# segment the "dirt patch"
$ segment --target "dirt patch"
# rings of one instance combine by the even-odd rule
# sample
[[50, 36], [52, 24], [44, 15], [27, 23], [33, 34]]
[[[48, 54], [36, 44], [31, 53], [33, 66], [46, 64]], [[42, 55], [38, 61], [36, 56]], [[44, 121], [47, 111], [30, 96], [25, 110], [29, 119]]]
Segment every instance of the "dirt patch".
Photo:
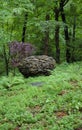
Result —
[[55, 113], [58, 118], [64, 118], [62, 117], [69, 115], [67, 113], [63, 111], [60, 111]]
[[37, 106], [32, 107], [31, 106], [30, 111], [33, 115], [34, 116], [40, 112], [41, 112], [41, 106], [37, 105]]
[[82, 130], [82, 128], [77, 128], [74, 130]]
[[67, 90], [63, 90], [57, 95], [61, 95], [61, 96], [68, 93], [68, 91]]
[[21, 128], [17, 127], [13, 130], [21, 130], [19, 129]]

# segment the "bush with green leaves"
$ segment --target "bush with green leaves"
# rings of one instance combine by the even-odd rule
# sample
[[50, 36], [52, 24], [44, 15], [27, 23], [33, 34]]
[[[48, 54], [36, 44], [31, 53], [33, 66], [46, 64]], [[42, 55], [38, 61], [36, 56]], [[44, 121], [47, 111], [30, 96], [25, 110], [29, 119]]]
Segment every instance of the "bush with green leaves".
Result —
[[7, 76], [3, 76], [0, 78], [0, 82], [1, 86], [2, 86], [7, 89], [10, 90], [12, 89], [12, 87], [20, 84], [24, 84], [24, 78], [22, 76], [18, 76], [17, 78], [17, 76], [13, 76], [13, 74], [11, 72], [7, 78]]

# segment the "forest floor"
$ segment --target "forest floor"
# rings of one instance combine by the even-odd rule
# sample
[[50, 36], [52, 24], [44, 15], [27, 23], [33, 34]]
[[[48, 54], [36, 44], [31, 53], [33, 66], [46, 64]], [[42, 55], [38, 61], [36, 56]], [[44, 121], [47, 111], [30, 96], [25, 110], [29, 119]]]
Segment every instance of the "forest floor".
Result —
[[48, 76], [28, 77], [30, 78], [25, 79], [21, 74], [16, 74], [18, 75], [14, 76], [10, 73], [9, 77], [3, 76], [0, 79], [0, 130], [82, 130], [82, 62], [75, 62], [77, 63], [70, 64], [64, 63], [58, 66], [52, 71], [52, 75]]

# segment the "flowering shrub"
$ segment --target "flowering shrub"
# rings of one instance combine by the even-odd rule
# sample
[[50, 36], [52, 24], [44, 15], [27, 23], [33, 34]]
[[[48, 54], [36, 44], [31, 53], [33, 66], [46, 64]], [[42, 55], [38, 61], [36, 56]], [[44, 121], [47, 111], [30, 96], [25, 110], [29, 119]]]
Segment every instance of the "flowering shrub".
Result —
[[12, 66], [17, 67], [21, 61], [22, 60], [24, 60], [22, 59], [28, 56], [32, 55], [35, 49], [33, 45], [29, 43], [18, 42], [16, 41], [9, 44], [10, 51], [11, 61]]

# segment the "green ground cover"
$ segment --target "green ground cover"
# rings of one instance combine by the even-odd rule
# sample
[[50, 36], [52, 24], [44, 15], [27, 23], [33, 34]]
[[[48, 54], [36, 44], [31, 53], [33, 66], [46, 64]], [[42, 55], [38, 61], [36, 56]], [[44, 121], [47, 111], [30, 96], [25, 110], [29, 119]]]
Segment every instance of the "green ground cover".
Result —
[[21, 74], [14, 76], [10, 73], [9, 77], [3, 76], [0, 79], [0, 130], [82, 130], [82, 62], [78, 62], [76, 63], [70, 64], [64, 63], [58, 66], [52, 71], [52, 75], [48, 76], [28, 77], [30, 78], [25, 79]]

